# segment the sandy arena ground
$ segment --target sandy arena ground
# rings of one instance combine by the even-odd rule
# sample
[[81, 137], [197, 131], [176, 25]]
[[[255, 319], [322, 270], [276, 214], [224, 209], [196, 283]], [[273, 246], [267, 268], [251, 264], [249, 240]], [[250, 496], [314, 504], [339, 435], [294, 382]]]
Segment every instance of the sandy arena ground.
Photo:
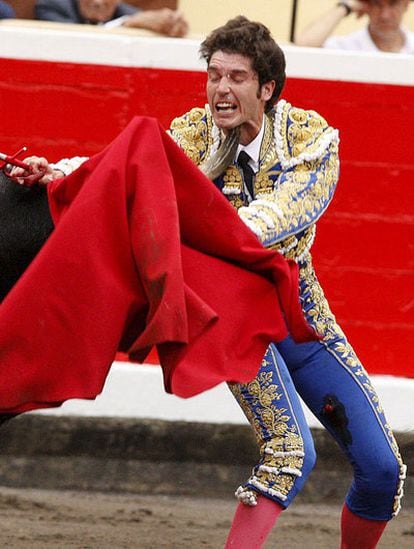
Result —
[[[181, 549], [218, 549], [223, 547], [235, 505], [233, 500], [219, 500], [164, 496], [140, 496], [79, 492], [0, 488], [0, 514], [1, 518], [0, 547], [11, 549], [45, 549], [49, 548], [104, 549], [151, 549], [158, 548]], [[296, 504], [286, 513], [266, 544], [265, 548], [302, 549], [333, 549], [338, 547], [338, 527], [339, 507], [310, 504]], [[414, 510], [410, 508], [403, 511], [389, 526], [379, 546], [382, 549], [412, 549], [414, 545]]]

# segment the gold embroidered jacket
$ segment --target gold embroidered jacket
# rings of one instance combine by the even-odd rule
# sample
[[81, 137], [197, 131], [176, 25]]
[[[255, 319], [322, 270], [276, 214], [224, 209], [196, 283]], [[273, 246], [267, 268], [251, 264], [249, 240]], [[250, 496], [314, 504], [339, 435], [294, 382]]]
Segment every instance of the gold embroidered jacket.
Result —
[[[300, 261], [302, 255], [310, 249], [314, 235], [315, 223], [326, 209], [334, 193], [339, 174], [338, 147], [338, 132], [329, 126], [325, 120], [314, 111], [308, 111], [294, 107], [282, 99], [270, 113], [265, 116], [265, 129], [260, 152], [259, 169], [254, 182], [254, 200], [249, 203], [243, 191], [242, 174], [236, 164], [230, 165], [222, 175], [216, 179], [215, 183], [238, 210], [239, 215], [266, 247], [278, 249], [287, 256]], [[223, 135], [214, 122], [207, 104], [204, 108], [195, 108], [182, 116], [173, 120], [169, 133], [174, 140], [197, 165], [201, 165], [214, 155], [221, 143]]]

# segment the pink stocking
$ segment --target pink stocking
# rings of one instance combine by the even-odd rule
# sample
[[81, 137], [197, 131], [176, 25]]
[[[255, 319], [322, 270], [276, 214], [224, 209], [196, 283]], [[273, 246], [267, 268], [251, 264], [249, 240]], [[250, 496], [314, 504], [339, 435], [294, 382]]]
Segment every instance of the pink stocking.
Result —
[[342, 511], [341, 524], [341, 532], [342, 536], [341, 541], [341, 549], [375, 549], [388, 521], [382, 521], [366, 519], [358, 516], [350, 511], [346, 504], [345, 504]]
[[283, 509], [281, 505], [268, 498], [259, 496], [257, 500], [257, 505], [250, 506], [240, 502], [235, 513], [230, 531], [225, 546], [226, 549], [260, 549], [271, 531]]

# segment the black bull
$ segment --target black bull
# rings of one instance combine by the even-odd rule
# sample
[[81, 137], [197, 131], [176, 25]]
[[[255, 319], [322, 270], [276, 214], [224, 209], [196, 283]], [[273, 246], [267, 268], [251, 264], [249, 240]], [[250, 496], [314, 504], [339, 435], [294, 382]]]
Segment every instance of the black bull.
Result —
[[46, 189], [37, 185], [30, 188], [18, 184], [7, 177], [0, 170], [0, 298], [1, 302], [33, 259], [50, 234], [53, 229], [53, 225], [48, 206]]

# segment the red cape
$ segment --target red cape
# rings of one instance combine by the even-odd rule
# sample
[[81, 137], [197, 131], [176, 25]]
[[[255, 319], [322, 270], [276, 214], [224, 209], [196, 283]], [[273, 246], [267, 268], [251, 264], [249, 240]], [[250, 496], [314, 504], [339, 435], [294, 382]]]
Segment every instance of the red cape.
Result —
[[192, 396], [225, 380], [245, 382], [254, 378], [269, 342], [282, 340], [289, 330], [299, 342], [315, 338], [315, 334], [305, 322], [299, 305], [297, 266], [277, 253], [265, 250], [250, 230], [244, 226], [233, 207], [166, 134], [154, 118], [136, 118], [103, 152], [91, 158], [70, 176], [54, 182], [49, 188], [49, 204], [56, 228], [38, 255], [0, 307], [0, 412], [13, 412], [58, 405], [70, 398], [94, 398], [100, 393], [117, 351], [128, 352], [132, 359], [142, 361], [153, 346], [157, 348], [167, 391], [183, 397]]

